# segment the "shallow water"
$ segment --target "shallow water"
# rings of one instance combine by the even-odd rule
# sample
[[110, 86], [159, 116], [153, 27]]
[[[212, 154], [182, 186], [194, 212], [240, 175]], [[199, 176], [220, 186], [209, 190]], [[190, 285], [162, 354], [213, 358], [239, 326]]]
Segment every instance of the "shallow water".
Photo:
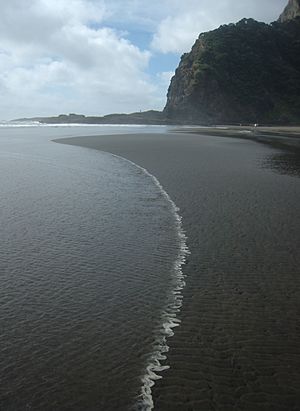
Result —
[[155, 409], [161, 411], [230, 411], [234, 410], [253, 411], [298, 411], [300, 407], [300, 380], [299, 376], [300, 356], [300, 278], [299, 274], [300, 216], [299, 154], [294, 150], [285, 150], [247, 140], [231, 138], [168, 133], [164, 135], [150, 134], [64, 140], [68, 144], [76, 144], [106, 150], [128, 158], [146, 168], [159, 179], [171, 197], [180, 208], [191, 254], [183, 268], [186, 278], [186, 285], [183, 291], [183, 306], [178, 316], [182, 321], [173, 338], [168, 340], [169, 348], [167, 362], [170, 367], [152, 389]]
[[[179, 235], [180, 224], [172, 203], [152, 176], [128, 161], [108, 154], [87, 149], [55, 144], [50, 139], [75, 135], [128, 132], [128, 128], [45, 127], [13, 128], [2, 127], [0, 131], [0, 187], [1, 191], [0, 294], [0, 359], [1, 373], [0, 408], [4, 410], [77, 410], [125, 410], [137, 405], [141, 409], [150, 409], [149, 388], [149, 365], [162, 357], [166, 336], [180, 303], [173, 290], [180, 285], [175, 265], [183, 242]], [[139, 132], [141, 128], [132, 128], [130, 132]]]

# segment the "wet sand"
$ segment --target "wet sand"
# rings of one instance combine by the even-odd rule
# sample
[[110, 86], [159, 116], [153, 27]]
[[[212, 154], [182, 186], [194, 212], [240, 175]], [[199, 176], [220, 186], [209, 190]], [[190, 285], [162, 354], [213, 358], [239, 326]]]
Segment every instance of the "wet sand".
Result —
[[[179, 317], [183, 322], [169, 342], [168, 364], [170, 368], [156, 384], [153, 390], [155, 410], [168, 411], [208, 411], [212, 410], [289, 411], [300, 409], [300, 257], [299, 249], [300, 241], [300, 192], [299, 169], [299, 153], [293, 153], [245, 139], [215, 137], [182, 132], [169, 134], [117, 135], [63, 139], [58, 142], [106, 151], [125, 157], [140, 165], [156, 176], [180, 209], [191, 253], [184, 268], [186, 279], [183, 307]], [[287, 165], [290, 153], [295, 161]]]
[[225, 126], [197, 127], [186, 127], [174, 128], [174, 132], [185, 133], [194, 133], [200, 135], [205, 135], [225, 137], [236, 137], [242, 139], [251, 139], [249, 140], [265, 143], [284, 148], [300, 148], [300, 127], [296, 126], [284, 126], [280, 127], [270, 126], [233, 126], [223, 125]]

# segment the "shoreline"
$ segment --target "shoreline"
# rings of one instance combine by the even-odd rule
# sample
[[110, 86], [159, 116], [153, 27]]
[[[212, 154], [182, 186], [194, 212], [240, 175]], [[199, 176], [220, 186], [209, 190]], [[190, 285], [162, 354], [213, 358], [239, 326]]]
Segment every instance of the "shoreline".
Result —
[[169, 364], [161, 364], [167, 359], [166, 354], [169, 350], [168, 339], [174, 335], [173, 329], [179, 326], [180, 322], [178, 318], [178, 314], [181, 308], [183, 299], [182, 292], [185, 286], [184, 275], [182, 270], [189, 252], [187, 245], [186, 246], [187, 238], [182, 227], [182, 219], [179, 213], [179, 209], [162, 186], [155, 176], [150, 173], [145, 169], [132, 161], [112, 153], [113, 156], [128, 162], [140, 170], [153, 180], [154, 184], [158, 187], [162, 194], [170, 205], [175, 221], [177, 233], [178, 249], [178, 255], [174, 263], [174, 277], [172, 280], [173, 290], [167, 300], [161, 315], [161, 327], [156, 337], [152, 347], [152, 351], [148, 355], [148, 361], [141, 379], [141, 390], [136, 402], [133, 407], [133, 410], [140, 411], [138, 410], [151, 411], [154, 407], [152, 395], [152, 390], [156, 381], [163, 377], [161, 373], [169, 368]]
[[267, 127], [261, 126], [253, 127], [255, 126], [235, 126], [223, 125], [225, 126], [205, 127], [196, 127], [198, 126], [177, 128], [172, 131], [180, 133], [192, 133], [200, 135], [208, 135], [218, 137], [227, 137], [244, 139], [248, 139], [264, 143], [285, 147], [293, 147], [300, 148], [300, 127], [285, 126], [281, 127], [271, 126]]
[[281, 170], [277, 173], [263, 167], [264, 158], [270, 160], [284, 151], [270, 145], [258, 144], [250, 139], [214, 137], [202, 134], [174, 132], [163, 134], [141, 134], [80, 137], [56, 140], [56, 142], [109, 152], [126, 158], [144, 168], [156, 177], [180, 210], [191, 254], [182, 269], [186, 278], [186, 286], [183, 291], [183, 306], [180, 313], [181, 326], [177, 328], [174, 337], [168, 340], [169, 349], [167, 362], [170, 367], [153, 388], [154, 409], [163, 411], [196, 409], [202, 411], [232, 409], [267, 410], [297, 409], [300, 405], [298, 394], [300, 387], [299, 367], [300, 355], [300, 333], [298, 322], [300, 281], [299, 276], [300, 257], [298, 252], [299, 234], [295, 228], [300, 225], [298, 207], [300, 196], [298, 177], [290, 177]]

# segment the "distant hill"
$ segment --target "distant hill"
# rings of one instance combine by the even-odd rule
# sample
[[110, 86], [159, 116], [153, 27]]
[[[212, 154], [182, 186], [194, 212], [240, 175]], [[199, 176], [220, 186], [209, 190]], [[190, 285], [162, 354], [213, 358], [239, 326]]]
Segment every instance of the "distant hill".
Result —
[[224, 123], [254, 123], [287, 124], [300, 123], [300, 16], [300, 0], [291, 0], [277, 22], [268, 25], [251, 19], [244, 19], [235, 24], [224, 25], [217, 29], [200, 35], [189, 53], [184, 54], [169, 87], [164, 113], [167, 119], [185, 123], [205, 124]]
[[162, 112], [153, 110], [151, 110], [144, 112], [139, 112], [128, 114], [111, 114], [100, 117], [94, 116], [89, 116], [74, 114], [72, 113], [67, 115], [63, 114], [55, 117], [45, 117], [23, 118], [17, 119], [13, 121], [17, 121], [21, 122], [28, 121], [37, 121], [41, 123], [48, 124], [154, 124], [161, 125], [166, 124], [165, 118]]

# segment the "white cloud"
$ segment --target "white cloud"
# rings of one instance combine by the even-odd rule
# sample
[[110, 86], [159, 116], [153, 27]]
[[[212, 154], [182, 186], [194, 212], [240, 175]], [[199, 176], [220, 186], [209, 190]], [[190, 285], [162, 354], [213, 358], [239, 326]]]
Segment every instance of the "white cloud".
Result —
[[169, 5], [169, 13], [159, 24], [153, 37], [152, 44], [152, 48], [157, 51], [164, 53], [181, 53], [189, 51], [193, 43], [200, 33], [214, 29], [223, 24], [237, 21], [244, 17], [251, 17], [263, 21], [269, 22], [277, 19], [287, 1], [288, 0], [264, 0], [264, 2], [257, 0], [248, 1], [224, 0], [216, 2], [209, 0], [187, 0], [183, 1], [175, 0], [165, 0]]
[[28, 9], [28, 1], [13, 0], [8, 4], [3, 6], [0, 18], [0, 85], [2, 96], [0, 107], [0, 118], [21, 116], [56, 114], [63, 112], [75, 111], [98, 115], [117, 111], [133, 111], [137, 109], [147, 109], [161, 103], [158, 89], [145, 74], [151, 55], [149, 51], [142, 51], [123, 37], [118, 31], [100, 24], [106, 12], [103, 4], [80, 0], [34, 0]]
[[179, 16], [168, 17], [162, 21], [153, 37], [152, 48], [163, 53], [181, 53], [190, 50], [191, 46], [200, 33], [199, 30], [200, 26], [199, 21], [203, 27], [207, 28], [204, 31], [213, 27], [213, 24], [207, 20], [204, 14], [200, 11], [196, 13], [184, 13]]
[[[220, 0], [216, 3], [208, 0], [136, 0], [10, 0], [2, 2], [0, 18], [0, 119], [39, 115], [52, 115], [64, 112], [74, 112], [97, 115], [113, 112], [126, 112], [163, 107], [170, 78], [173, 73], [160, 68], [158, 63], [159, 53], [179, 53], [188, 51], [200, 32], [216, 27], [220, 24], [249, 16], [268, 21], [274, 20], [284, 7], [286, 0], [253, 0], [249, 2], [230, 0]], [[153, 35], [152, 45], [143, 50], [137, 46], [139, 38], [127, 36], [133, 40], [126, 39], [126, 33], [135, 30]], [[149, 64], [154, 53], [156, 58], [151, 70]]]
[[169, 86], [171, 79], [174, 76], [175, 72], [173, 71], [163, 71], [165, 72], [161, 72], [157, 73], [157, 77], [159, 82], [167, 87]]

